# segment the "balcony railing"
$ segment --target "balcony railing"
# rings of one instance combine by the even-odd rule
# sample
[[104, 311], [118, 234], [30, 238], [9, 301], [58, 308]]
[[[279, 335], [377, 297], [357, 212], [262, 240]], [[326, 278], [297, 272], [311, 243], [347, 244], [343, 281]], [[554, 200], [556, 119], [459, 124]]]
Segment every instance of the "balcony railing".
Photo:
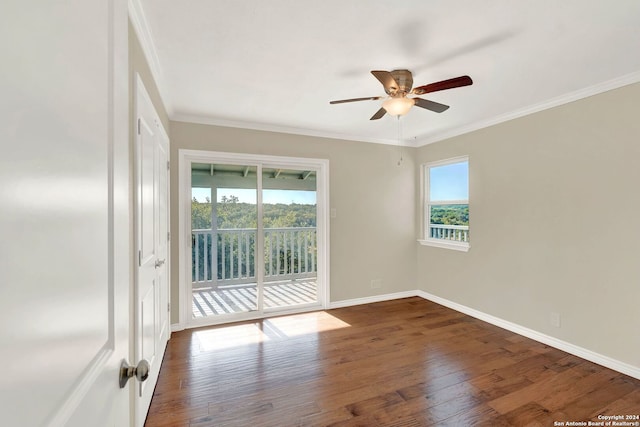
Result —
[[433, 239], [445, 240], [463, 242], [469, 242], [469, 226], [456, 225], [434, 224], [429, 224], [430, 234], [429, 232], [429, 237]]
[[[238, 229], [198, 230], [192, 230], [192, 281], [199, 286], [210, 286], [223, 283], [250, 283], [256, 281], [255, 259], [256, 255], [256, 228], [242, 228]], [[268, 281], [315, 277], [317, 269], [316, 227], [297, 227], [295, 228], [264, 228], [264, 279]]]

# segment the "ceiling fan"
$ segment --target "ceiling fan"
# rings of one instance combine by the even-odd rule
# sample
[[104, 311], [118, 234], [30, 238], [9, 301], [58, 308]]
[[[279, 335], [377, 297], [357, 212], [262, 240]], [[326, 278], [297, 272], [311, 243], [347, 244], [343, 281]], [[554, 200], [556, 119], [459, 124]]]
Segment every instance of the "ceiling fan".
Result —
[[[439, 113], [441, 113], [449, 108], [449, 106], [432, 101], [416, 97], [410, 98], [406, 96], [409, 94], [418, 95], [470, 85], [473, 83], [472, 79], [466, 75], [421, 86], [412, 89], [413, 81], [412, 73], [408, 70], [381, 71], [375, 70], [371, 72], [382, 84], [386, 93], [389, 97], [383, 102], [382, 106], [369, 120], [376, 120], [381, 118], [387, 113], [397, 116], [403, 115], [407, 113], [413, 105]], [[385, 96], [369, 97], [330, 101], [330, 104], [336, 104], [369, 100], [377, 100], [385, 98]]]

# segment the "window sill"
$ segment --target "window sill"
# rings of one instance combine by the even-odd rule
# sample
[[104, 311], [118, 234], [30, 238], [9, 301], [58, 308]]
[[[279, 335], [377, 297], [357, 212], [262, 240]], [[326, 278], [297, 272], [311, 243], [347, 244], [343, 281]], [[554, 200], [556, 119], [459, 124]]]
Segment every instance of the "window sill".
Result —
[[450, 241], [438, 239], [419, 239], [418, 241], [421, 245], [425, 246], [429, 246], [436, 247], [464, 252], [468, 252], [470, 248], [470, 244], [468, 242], [464, 242]]

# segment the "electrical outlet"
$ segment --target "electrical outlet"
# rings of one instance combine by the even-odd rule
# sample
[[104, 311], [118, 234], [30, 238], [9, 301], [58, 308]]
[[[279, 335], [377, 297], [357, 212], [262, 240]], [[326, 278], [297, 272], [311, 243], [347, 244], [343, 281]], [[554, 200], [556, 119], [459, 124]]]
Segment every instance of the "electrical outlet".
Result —
[[371, 280], [371, 289], [380, 289], [382, 286], [382, 279], [373, 279], [375, 280]]
[[559, 313], [552, 312], [551, 314], [550, 312], [550, 321], [551, 325], [557, 328], [560, 328], [561, 326], [561, 317]]

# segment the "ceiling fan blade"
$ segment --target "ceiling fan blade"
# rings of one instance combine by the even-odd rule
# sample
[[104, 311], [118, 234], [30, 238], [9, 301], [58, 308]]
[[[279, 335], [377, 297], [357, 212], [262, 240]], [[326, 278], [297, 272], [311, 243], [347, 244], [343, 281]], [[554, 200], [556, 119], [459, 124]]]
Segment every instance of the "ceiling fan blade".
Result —
[[465, 86], [471, 85], [473, 82], [471, 78], [467, 75], [458, 77], [417, 87], [413, 89], [411, 93], [418, 95], [433, 92], [449, 89]]
[[378, 100], [384, 98], [381, 96], [378, 96], [374, 97], [368, 97], [349, 99], [330, 101], [330, 104], [337, 104], [344, 103], [361, 101], [370, 100]]
[[447, 105], [442, 104], [432, 101], [419, 98], [413, 98], [415, 105], [438, 113], [441, 113], [445, 111], [450, 107]]
[[371, 72], [382, 84], [387, 94], [394, 94], [398, 91], [399, 85], [390, 72], [386, 71], [375, 70]]
[[384, 108], [380, 108], [370, 119], [371, 120], [377, 120], [381, 118], [386, 114], [386, 110]]

